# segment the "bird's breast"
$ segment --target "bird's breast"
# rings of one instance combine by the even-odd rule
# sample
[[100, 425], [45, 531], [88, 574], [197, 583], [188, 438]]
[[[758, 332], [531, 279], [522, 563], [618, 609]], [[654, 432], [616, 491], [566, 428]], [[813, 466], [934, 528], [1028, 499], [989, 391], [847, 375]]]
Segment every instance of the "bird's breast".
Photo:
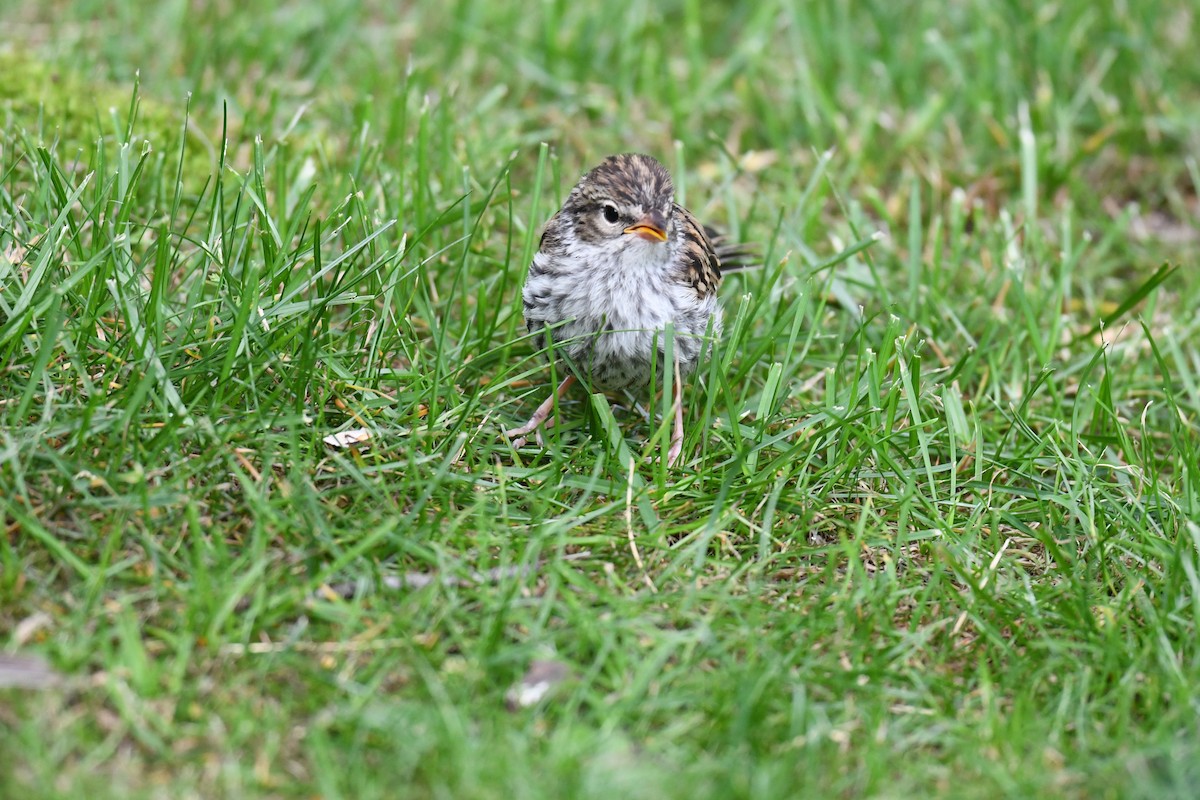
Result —
[[676, 332], [675, 349], [685, 373], [696, 363], [701, 350], [701, 341], [711, 324], [719, 333], [720, 309], [715, 296], [699, 296], [694, 288], [673, 278], [672, 264], [655, 251], [650, 252], [660, 259], [647, 259], [644, 248], [666, 249], [662, 244], [640, 243], [617, 254], [577, 253], [552, 257], [540, 251], [533, 261], [524, 292], [526, 318], [531, 329], [555, 324], [554, 341], [593, 378], [593, 383], [603, 388], [624, 388], [646, 383], [650, 361], [664, 349], [662, 331], [669, 322]]

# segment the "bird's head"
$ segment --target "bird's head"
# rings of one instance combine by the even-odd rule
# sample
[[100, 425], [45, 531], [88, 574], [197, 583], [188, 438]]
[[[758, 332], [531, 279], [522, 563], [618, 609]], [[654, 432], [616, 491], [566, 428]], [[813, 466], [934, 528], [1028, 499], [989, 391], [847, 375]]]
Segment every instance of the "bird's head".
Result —
[[573, 218], [575, 231], [581, 240], [598, 247], [615, 247], [623, 250], [630, 246], [649, 247], [665, 245], [672, 236], [673, 183], [667, 170], [654, 157], [638, 154], [623, 154], [609, 157], [585, 175], [571, 193], [563, 208]]

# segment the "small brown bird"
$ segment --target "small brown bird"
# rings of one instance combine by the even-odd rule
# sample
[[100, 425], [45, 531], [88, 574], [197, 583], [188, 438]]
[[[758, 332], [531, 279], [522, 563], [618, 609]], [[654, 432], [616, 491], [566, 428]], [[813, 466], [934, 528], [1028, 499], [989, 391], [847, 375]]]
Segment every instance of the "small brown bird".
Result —
[[[673, 376], [674, 423], [667, 463], [676, 464], [682, 451], [683, 433], [682, 377], [690, 373], [711, 349], [705, 335], [720, 336], [723, 312], [717, 295], [722, 266], [750, 265], [753, 252], [745, 246], [729, 245], [674, 200], [674, 187], [668, 171], [656, 159], [639, 153], [610, 156], [582, 178], [547, 225], [529, 269], [523, 292], [525, 321], [539, 346], [545, 346], [543, 329], [550, 328], [556, 354], [569, 360], [578, 374], [594, 388], [605, 390], [636, 389], [648, 384], [654, 363], [657, 376]], [[516, 448], [525, 444], [526, 436], [548, 421], [554, 403], [576, 380], [571, 372], [524, 425], [505, 432]], [[664, 326], [673, 323], [675, 364], [665, 364]]]

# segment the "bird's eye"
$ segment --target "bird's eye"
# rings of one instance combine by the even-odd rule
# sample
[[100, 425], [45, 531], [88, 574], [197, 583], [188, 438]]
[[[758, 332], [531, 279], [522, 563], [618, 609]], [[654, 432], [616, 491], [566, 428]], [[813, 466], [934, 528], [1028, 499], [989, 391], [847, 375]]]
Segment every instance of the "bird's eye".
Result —
[[619, 213], [615, 206], [609, 204], [605, 204], [602, 209], [602, 212], [605, 220], [610, 223], [616, 223], [619, 219]]

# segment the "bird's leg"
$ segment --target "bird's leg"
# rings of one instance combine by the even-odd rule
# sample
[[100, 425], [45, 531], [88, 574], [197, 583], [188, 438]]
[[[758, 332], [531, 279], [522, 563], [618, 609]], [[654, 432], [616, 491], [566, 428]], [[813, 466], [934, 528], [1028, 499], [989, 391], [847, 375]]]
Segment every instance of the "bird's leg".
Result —
[[539, 447], [545, 447], [545, 441], [542, 433], [557, 425], [559, 419], [557, 415], [553, 415], [548, 417], [545, 421], [534, 433], [534, 437], [535, 441]]
[[547, 421], [553, 410], [556, 399], [560, 399], [575, 381], [575, 375], [568, 375], [559, 385], [555, 391], [539, 406], [531, 417], [524, 425], [505, 431], [504, 436], [510, 439], [514, 448], [520, 448], [526, 443], [528, 434], [535, 431]]
[[683, 424], [682, 391], [682, 382], [678, 360], [676, 359], [675, 364], [673, 408], [674, 412], [674, 426], [667, 458], [667, 465], [671, 467], [675, 466], [679, 460], [681, 455], [684, 435]]

